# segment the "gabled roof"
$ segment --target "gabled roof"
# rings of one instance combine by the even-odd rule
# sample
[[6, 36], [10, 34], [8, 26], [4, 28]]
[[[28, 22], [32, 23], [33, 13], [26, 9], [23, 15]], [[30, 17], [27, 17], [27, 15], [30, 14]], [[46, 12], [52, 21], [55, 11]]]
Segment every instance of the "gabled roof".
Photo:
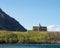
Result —
[[33, 28], [39, 28], [39, 26], [33, 26]]

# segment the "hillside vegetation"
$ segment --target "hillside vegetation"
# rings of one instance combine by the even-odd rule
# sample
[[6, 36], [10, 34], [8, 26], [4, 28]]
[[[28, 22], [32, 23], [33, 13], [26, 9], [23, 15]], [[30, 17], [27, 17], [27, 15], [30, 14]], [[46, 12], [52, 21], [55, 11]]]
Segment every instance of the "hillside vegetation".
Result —
[[0, 43], [12, 43], [25, 44], [47, 44], [56, 43], [60, 43], [60, 32], [35, 32], [31, 31], [27, 32], [20, 32], [14, 31], [16, 32], [12, 31], [0, 31]]

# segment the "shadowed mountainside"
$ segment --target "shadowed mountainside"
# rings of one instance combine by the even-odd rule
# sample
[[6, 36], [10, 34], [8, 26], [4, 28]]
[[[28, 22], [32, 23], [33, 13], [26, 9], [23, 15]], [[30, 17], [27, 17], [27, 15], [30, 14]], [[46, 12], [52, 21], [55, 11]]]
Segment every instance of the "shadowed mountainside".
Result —
[[13, 31], [27, 31], [27, 29], [26, 29], [20, 24], [19, 23], [18, 21], [17, 21], [13, 18], [8, 15], [3, 11], [2, 10], [0, 7], [0, 29], [4, 30]]

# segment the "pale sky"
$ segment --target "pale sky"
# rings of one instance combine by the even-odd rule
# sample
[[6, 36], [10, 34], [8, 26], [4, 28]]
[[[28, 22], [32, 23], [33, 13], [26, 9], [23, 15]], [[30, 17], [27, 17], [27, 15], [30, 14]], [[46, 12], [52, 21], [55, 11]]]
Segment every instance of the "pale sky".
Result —
[[0, 9], [1, 7], [3, 11], [4, 11], [9, 15], [14, 18], [18, 21], [19, 21], [19, 23], [23, 25], [25, 28], [29, 30], [32, 29], [33, 26], [38, 26], [39, 24], [39, 23], [43, 26], [47, 26], [48, 30], [51, 31], [60, 31], [60, 0], [1, 0], [0, 3]]

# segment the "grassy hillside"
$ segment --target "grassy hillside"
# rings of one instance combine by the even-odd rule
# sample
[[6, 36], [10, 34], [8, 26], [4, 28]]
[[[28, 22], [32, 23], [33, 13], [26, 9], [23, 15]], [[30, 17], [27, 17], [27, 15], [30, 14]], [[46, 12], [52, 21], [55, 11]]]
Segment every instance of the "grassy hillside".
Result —
[[13, 43], [26, 44], [38, 44], [45, 43], [43, 44], [47, 43], [51, 44], [49, 43], [60, 43], [59, 40], [60, 42], [60, 33], [58, 32], [35, 32], [31, 31], [27, 32], [20, 32], [14, 31], [16, 32], [12, 31], [0, 31], [0, 43]]

